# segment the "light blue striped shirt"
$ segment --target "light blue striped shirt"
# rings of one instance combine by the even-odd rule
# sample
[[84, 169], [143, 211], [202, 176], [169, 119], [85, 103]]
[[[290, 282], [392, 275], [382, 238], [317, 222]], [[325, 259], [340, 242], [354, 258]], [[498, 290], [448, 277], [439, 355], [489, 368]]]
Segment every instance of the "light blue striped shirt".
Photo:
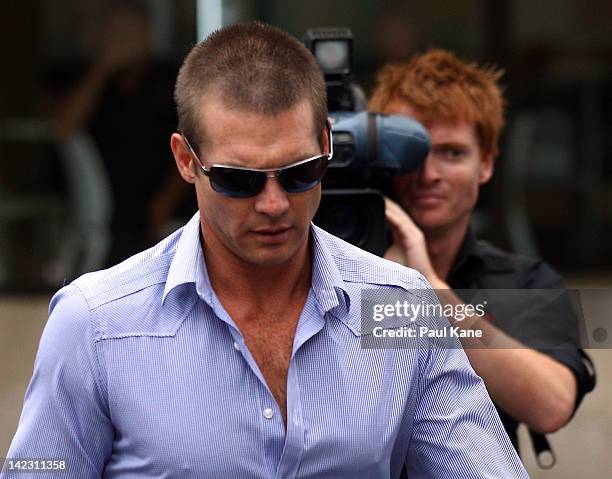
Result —
[[185, 227], [152, 248], [108, 270], [87, 274], [60, 290], [51, 301], [50, 317], [43, 334], [16, 435], [7, 456], [11, 458], [67, 459], [68, 476], [52, 473], [48, 477], [95, 478], [398, 478], [405, 463], [411, 478], [515, 478], [528, 477], [506, 435], [481, 379], [474, 373], [462, 349], [366, 349], [361, 346], [360, 292], [365, 289], [413, 289], [429, 287], [418, 273], [363, 252], [312, 226], [312, 285], [297, 327], [287, 379], [287, 431], [280, 410], [240, 333], [211, 288], [199, 240], [199, 217], [197, 213]]

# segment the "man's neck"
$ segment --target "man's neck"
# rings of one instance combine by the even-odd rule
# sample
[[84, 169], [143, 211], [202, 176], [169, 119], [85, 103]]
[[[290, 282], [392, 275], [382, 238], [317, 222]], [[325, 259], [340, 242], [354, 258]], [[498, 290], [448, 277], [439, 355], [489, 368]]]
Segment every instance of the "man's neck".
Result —
[[264, 266], [252, 265], [246, 263], [236, 256], [219, 255], [217, 251], [209, 249], [202, 243], [207, 270], [212, 288], [220, 299], [225, 298], [232, 298], [232, 302], [257, 307], [263, 309], [269, 307], [273, 308], [305, 299], [311, 284], [311, 271], [312, 265], [310, 247], [308, 243], [287, 263], [279, 265]]
[[467, 232], [469, 224], [469, 216], [465, 220], [443, 228], [437, 228], [423, 231], [426, 239], [427, 247], [431, 262], [434, 269], [439, 278], [446, 280], [458, 254]]

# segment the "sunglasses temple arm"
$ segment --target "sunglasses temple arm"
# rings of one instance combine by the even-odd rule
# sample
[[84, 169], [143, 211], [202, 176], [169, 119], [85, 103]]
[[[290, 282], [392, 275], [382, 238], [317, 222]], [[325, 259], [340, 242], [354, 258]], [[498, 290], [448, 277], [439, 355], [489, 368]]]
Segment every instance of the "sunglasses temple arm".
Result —
[[196, 160], [204, 174], [207, 175], [208, 173], [203, 164], [195, 152], [189, 141], [186, 136], [182, 133], [181, 134], [182, 136], [188, 148], [188, 149], [192, 155]]
[[328, 156], [328, 160], [331, 160], [333, 157], [333, 145], [332, 126], [330, 121], [328, 118], [327, 122], [328, 134], [329, 146], [329, 150], [330, 152]]

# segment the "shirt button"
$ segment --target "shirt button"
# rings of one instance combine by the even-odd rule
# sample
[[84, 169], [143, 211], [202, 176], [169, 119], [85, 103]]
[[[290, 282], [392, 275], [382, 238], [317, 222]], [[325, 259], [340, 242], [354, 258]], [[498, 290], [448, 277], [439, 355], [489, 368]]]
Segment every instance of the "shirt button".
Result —
[[234, 341], [233, 344], [234, 349], [238, 351], [240, 350], [240, 348], [237, 342]]
[[265, 410], [264, 408], [263, 414], [266, 419], [270, 419], [274, 416], [274, 412], [272, 409], [268, 408], [266, 408]]

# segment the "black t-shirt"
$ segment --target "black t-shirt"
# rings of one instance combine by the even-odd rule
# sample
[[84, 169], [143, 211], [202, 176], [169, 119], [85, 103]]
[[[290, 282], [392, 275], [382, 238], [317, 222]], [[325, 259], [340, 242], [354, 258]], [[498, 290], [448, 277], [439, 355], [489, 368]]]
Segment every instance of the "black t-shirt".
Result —
[[[492, 319], [496, 327], [523, 344], [546, 354], [568, 367], [575, 374], [577, 385], [575, 411], [585, 394], [594, 389], [595, 375], [592, 363], [580, 346], [577, 317], [563, 283], [561, 276], [542, 260], [509, 253], [499, 249], [484, 241], [478, 241], [469, 229], [447, 279], [448, 284], [467, 302], [471, 300], [469, 290], [517, 290], [513, 291], [502, 291], [494, 295], [488, 306], [488, 317]], [[518, 450], [517, 430], [519, 422], [498, 408], [501, 420], [514, 446]], [[516, 305], [526, 299], [532, 303], [528, 308], [524, 304]], [[519, 290], [537, 290], [523, 293]], [[544, 293], [538, 296], [537, 291]], [[545, 290], [551, 290], [549, 295]]]

